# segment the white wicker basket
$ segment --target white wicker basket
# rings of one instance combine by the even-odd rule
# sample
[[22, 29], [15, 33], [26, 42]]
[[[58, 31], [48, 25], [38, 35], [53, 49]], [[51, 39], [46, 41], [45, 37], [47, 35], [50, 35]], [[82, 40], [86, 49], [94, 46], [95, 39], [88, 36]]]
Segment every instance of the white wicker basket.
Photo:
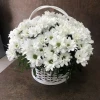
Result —
[[36, 76], [34, 75], [33, 70], [32, 68], [31, 72], [32, 70], [32, 75], [34, 79], [38, 82], [42, 84], [49, 85], [55, 85], [60, 84], [64, 82], [69, 78], [68, 75], [69, 74], [63, 75], [62, 74], [57, 77], [57, 75], [55, 72], [53, 75], [50, 73], [48, 74], [45, 70], [44, 68], [40, 70], [39, 70], [36, 68], [35, 67], [36, 72]]
[[[55, 72], [52, 77], [51, 73], [49, 74], [44, 70], [46, 69], [39, 70], [36, 68], [35, 67], [36, 73], [36, 77], [33, 73], [33, 69], [31, 70], [33, 78], [38, 82], [46, 85], [55, 85], [60, 84], [66, 81], [66, 79], [70, 78], [68, 76], [68, 74], [64, 75], [61, 74], [61, 76], [60, 74], [58, 78]], [[67, 13], [65, 11], [58, 7], [54, 6], [50, 6], [46, 5], [47, 6], [41, 6], [35, 9], [31, 14], [29, 18], [30, 20], [34, 14], [38, 11], [45, 8], [52, 8], [60, 12], [66, 16], [66, 18], [70, 19], [69, 18], [69, 17]]]

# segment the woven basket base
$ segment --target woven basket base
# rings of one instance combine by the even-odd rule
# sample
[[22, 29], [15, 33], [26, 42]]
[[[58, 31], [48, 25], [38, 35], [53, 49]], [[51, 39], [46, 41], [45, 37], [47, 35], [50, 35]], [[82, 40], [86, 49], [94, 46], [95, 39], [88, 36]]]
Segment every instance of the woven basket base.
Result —
[[36, 69], [36, 76], [34, 76], [33, 72], [33, 68], [31, 71], [32, 75], [33, 78], [38, 82], [45, 85], [57, 85], [62, 83], [66, 81], [68, 79], [67, 77], [66, 79], [67, 75], [62, 75], [64, 76], [60, 75], [58, 78], [57, 75], [53, 75], [52, 78], [50, 74], [49, 76], [45, 71], [41, 70], [43, 71], [40, 71]]

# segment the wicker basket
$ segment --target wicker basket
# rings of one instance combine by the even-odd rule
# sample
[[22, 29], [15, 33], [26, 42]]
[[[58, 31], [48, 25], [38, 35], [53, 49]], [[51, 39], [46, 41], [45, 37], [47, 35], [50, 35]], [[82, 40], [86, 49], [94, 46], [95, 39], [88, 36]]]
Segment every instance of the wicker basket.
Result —
[[[36, 68], [35, 67], [36, 73], [36, 77], [33, 73], [33, 69], [31, 70], [33, 78], [38, 82], [46, 85], [55, 85], [60, 84], [64, 82], [69, 78], [68, 75], [69, 74], [63, 75], [61, 73], [61, 76], [60, 74], [58, 78], [56, 73], [55, 72], [52, 76], [51, 73], [49, 74], [46, 72], [44, 68], [40, 70], [39, 70]], [[38, 11], [45, 8], [52, 8], [60, 12], [66, 16], [66, 18], [70, 19], [69, 18], [69, 17], [65, 11], [58, 7], [54, 6], [50, 6], [46, 5], [48, 6], [41, 6], [35, 9], [31, 14], [29, 18], [30, 20], [34, 14]]]
[[53, 75], [51, 73], [47, 73], [43, 67], [41, 70], [39, 70], [36, 68], [35, 67], [36, 72], [36, 76], [34, 75], [33, 70], [32, 68], [31, 72], [32, 70], [32, 75], [34, 79], [38, 82], [42, 84], [49, 85], [55, 85], [60, 84], [64, 82], [69, 78], [68, 75], [69, 74], [62, 75], [62, 74], [58, 76], [57, 75], [55, 72]]

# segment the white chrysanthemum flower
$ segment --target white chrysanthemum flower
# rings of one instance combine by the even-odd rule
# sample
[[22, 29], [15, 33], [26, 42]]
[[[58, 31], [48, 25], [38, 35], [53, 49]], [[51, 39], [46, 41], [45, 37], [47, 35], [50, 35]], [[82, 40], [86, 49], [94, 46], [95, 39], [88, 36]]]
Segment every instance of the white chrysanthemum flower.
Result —
[[16, 53], [14, 49], [9, 49], [6, 51], [6, 55], [7, 55], [9, 61], [11, 61], [17, 58], [17, 57]]
[[68, 52], [66, 53], [61, 54], [59, 58], [60, 66], [63, 67], [64, 65], [68, 66], [68, 64], [70, 61], [72, 57], [71, 56]]
[[75, 61], [79, 64], [80, 63], [84, 66], [86, 66], [87, 62], [87, 60], [89, 60], [88, 52], [87, 54], [85, 51], [86, 50], [78, 50], [75, 55], [75, 58], [77, 58], [77, 61]]
[[87, 66], [85, 65], [89, 63], [86, 62], [90, 59], [90, 55], [94, 53], [92, 52], [93, 50], [92, 46], [89, 44], [86, 45], [84, 45], [81, 49], [76, 52], [75, 57], [77, 60], [76, 62], [79, 64], [80, 62], [82, 65], [83, 66]]
[[[32, 44], [33, 40], [31, 39], [26, 39], [22, 41], [21, 46], [21, 51], [22, 55], [24, 55], [33, 50], [33, 48]], [[24, 42], [23, 43], [23, 41], [24, 41]]]
[[27, 60], [28, 58], [29, 63], [31, 63], [31, 65], [34, 65], [30, 67], [41, 66], [43, 62], [43, 60], [41, 58], [40, 52], [38, 51], [33, 51], [31, 52], [31, 51], [26, 54], [26, 56]]
[[[9, 60], [14, 60], [12, 59], [17, 58], [18, 54], [19, 53], [25, 56], [25, 57], [29, 62], [31, 67], [34, 67], [44, 65], [46, 71], [53, 71], [55, 67], [56, 68], [59, 68], [64, 66], [64, 65], [68, 66], [73, 56], [76, 58], [76, 63], [79, 64], [79, 62], [82, 66], [86, 66], [87, 62], [92, 54], [93, 54], [93, 49], [91, 44], [94, 42], [91, 38], [90, 32], [87, 27], [86, 29], [83, 24], [77, 21], [73, 18], [72, 17], [68, 17], [68, 18], [64, 15], [52, 12], [47, 11], [46, 13], [41, 16], [38, 16], [32, 19], [33, 20], [29, 19], [25, 20], [19, 24], [17, 28], [10, 32], [9, 36], [10, 40], [8, 45], [8, 49], [6, 53]], [[70, 54], [72, 53], [72, 50], [75, 54], [74, 55]]]
[[64, 45], [67, 49], [68, 52], [73, 51], [77, 48], [75, 47], [77, 47], [75, 41], [74, 43], [74, 39], [73, 41], [69, 36], [67, 40], [66, 38], [64, 41]]
[[53, 70], [57, 65], [58, 61], [56, 60], [58, 60], [58, 56], [55, 54], [51, 52], [50, 55], [48, 52], [48, 54], [44, 60], [44, 64], [46, 71], [52, 70], [53, 72]]
[[11, 39], [15, 37], [19, 37], [20, 30], [18, 28], [14, 29], [14, 30], [10, 32], [9, 37], [10, 39], [11, 37]]
[[48, 42], [53, 39], [54, 36], [53, 36], [52, 32], [48, 32], [50, 31], [44, 33], [45, 35], [45, 41]]
[[64, 43], [65, 37], [62, 37], [58, 35], [57, 35], [49, 41], [49, 44], [53, 46], [53, 47], [56, 52], [60, 52], [63, 48], [64, 47]]

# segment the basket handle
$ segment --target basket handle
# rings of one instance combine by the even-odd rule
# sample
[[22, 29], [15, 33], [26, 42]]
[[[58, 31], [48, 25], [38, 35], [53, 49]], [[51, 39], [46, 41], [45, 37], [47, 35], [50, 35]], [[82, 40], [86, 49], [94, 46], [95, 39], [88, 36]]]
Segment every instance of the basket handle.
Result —
[[34, 78], [33, 69], [35, 68], [31, 68], [31, 73]]
[[67, 17], [69, 18], [68, 14], [63, 10], [60, 8], [55, 6], [43, 5], [45, 6], [41, 6], [35, 9], [31, 14], [29, 18], [30, 20], [34, 14], [38, 11], [45, 8], [52, 8], [58, 11], [63, 14]]

